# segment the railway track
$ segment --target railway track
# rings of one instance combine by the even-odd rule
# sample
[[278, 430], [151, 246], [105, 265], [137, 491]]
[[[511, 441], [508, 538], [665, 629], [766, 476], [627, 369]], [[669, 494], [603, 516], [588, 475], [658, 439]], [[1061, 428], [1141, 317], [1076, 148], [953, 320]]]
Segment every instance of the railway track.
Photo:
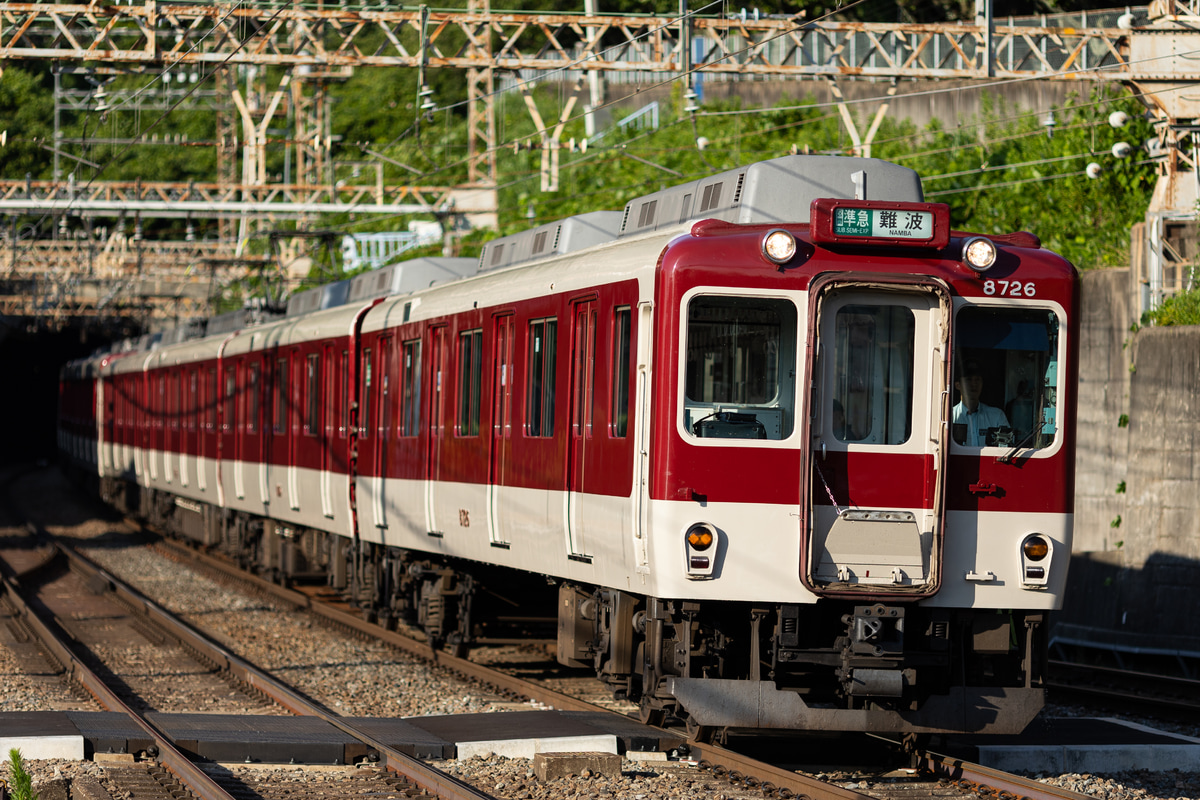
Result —
[[1177, 675], [1152, 674], [1144, 671], [1113, 666], [1052, 659], [1049, 663], [1051, 671], [1048, 686], [1056, 698], [1082, 699], [1124, 709], [1148, 710], [1167, 718], [1194, 721], [1200, 713], [1200, 680]]
[[[380, 769], [378, 786], [368, 793], [384, 796], [416, 796], [422, 793], [455, 800], [479, 800], [490, 796], [392, 748], [219, 645], [63, 543], [37, 548], [43, 555], [17, 573], [9, 564], [2, 572], [3, 597], [25, 629], [31, 632], [64, 674], [87, 690], [101, 709], [120, 713], [154, 743], [144, 754], [163, 766], [165, 773], [143, 764], [113, 768], [110, 780], [139, 797], [177, 798], [184, 789], [201, 800], [245, 797], [245, 791], [231, 791], [230, 786], [245, 781], [219, 781], [192, 762], [146, 714], [158, 703], [136, 695], [127, 670], [104, 661], [80, 634], [87, 628], [112, 628], [114, 600], [134, 615], [131, 625], [148, 638], [175, 641], [225, 679], [271, 702], [273, 711], [282, 710], [295, 715], [316, 716], [362, 743]], [[49, 592], [34, 592], [31, 587], [42, 573], [53, 569], [62, 558], [69, 562], [71, 574], [79, 578], [71, 588], [62, 585], [51, 575]], [[404, 782], [400, 790], [386, 780], [390, 775]], [[97, 620], [97, 605], [106, 624], [87, 625]], [[65, 624], [70, 618], [83, 623], [77, 626]], [[44, 531], [35, 530], [40, 540], [45, 541]], [[343, 796], [344, 786], [330, 796]]]
[[[716, 745], [691, 743], [687, 756], [718, 781], [768, 796], [807, 797], [813, 800], [858, 800], [865, 797], [908, 799], [951, 796], [976, 796], [990, 792], [1004, 792], [1037, 800], [1077, 800], [1084, 796], [927, 753], [919, 754], [921, 771], [857, 781], [858, 788], [847, 788]], [[302, 608], [329, 625], [400, 648], [512, 697], [526, 697], [544, 705], [564, 710], [599, 711], [594, 704], [528, 679], [515, 676], [475, 662], [432, 650], [426, 642], [407, 637], [363, 619], [361, 614], [316, 590], [302, 591], [269, 583], [195, 550], [166, 540], [155, 545], [174, 559], [194, 564], [206, 571], [214, 571], [296, 608]], [[234, 675], [237, 681], [256, 690], [265, 690], [268, 678], [258, 676], [236, 654], [191, 631], [182, 630], [171, 634], [197, 648], [211, 648], [207, 657], [220, 671]], [[141, 608], [150, 619], [168, 619], [166, 612], [115, 578], [77, 555], [66, 556], [81, 574], [91, 568], [91, 585], [105, 587], [130, 607]], [[328, 713], [329, 722], [344, 730], [345, 721], [328, 710], [302, 706], [308, 699], [283, 691], [276, 700], [293, 713]], [[462, 789], [452, 782], [446, 787], [436, 782], [427, 791], [444, 797]], [[372, 743], [388, 770], [400, 771], [380, 743]]]
[[[806, 797], [816, 800], [862, 800], [869, 797], [891, 796], [898, 785], [906, 798], [912, 798], [915, 787], [921, 785], [934, 796], [945, 793], [945, 785], [953, 786], [953, 793], [974, 794], [991, 789], [1031, 800], [1082, 800], [1086, 796], [935, 753], [924, 752], [917, 754], [921, 772], [944, 783], [915, 784], [910, 780], [897, 784], [893, 777], [870, 793], [847, 789], [768, 763], [720, 745], [691, 743], [687, 746], [692, 760], [716, 777], [763, 791], [767, 796]], [[506, 671], [431, 649], [428, 643], [376, 625], [343, 604], [324, 602], [321, 593], [285, 587], [246, 573], [226, 561], [165, 538], [157, 546], [178, 559], [193, 563], [202, 569], [249, 586], [276, 599], [306, 609], [328, 623], [382, 641], [472, 679], [488, 683], [503, 692], [557, 709], [588, 711], [605, 710], [588, 701], [555, 690], [538, 681], [515, 676]]]

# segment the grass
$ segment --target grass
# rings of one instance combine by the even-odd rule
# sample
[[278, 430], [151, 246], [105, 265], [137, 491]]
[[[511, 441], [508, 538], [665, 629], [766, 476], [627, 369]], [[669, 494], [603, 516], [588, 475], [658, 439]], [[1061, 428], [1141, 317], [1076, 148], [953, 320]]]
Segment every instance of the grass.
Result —
[[9, 751], [9, 790], [12, 800], [37, 800], [37, 796], [32, 787], [32, 777], [25, 767], [20, 749], [14, 748]]

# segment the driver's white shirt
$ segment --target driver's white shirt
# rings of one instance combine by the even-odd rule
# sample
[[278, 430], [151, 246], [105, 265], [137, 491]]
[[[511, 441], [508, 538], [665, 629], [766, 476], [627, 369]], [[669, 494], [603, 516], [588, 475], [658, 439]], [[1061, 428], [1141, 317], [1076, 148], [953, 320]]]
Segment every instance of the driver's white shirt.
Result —
[[969, 411], [961, 401], [953, 407], [953, 424], [967, 424], [967, 435], [964, 442], [968, 446], [986, 446], [986, 432], [988, 428], [1009, 427], [1009, 422], [1004, 412], [998, 408], [990, 406], [980, 402], [974, 411]]

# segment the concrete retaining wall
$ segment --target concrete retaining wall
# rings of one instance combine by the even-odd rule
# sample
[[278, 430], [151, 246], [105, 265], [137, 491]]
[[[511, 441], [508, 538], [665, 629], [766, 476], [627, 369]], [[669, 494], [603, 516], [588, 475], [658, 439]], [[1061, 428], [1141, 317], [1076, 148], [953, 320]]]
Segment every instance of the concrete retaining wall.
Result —
[[1200, 441], [1200, 327], [1146, 328], [1131, 332], [1129, 271], [1103, 270], [1083, 274], [1075, 545], [1066, 608], [1056, 619], [1062, 623], [1092, 630], [1093, 637], [1134, 646], [1181, 647], [1200, 652], [1200, 458], [1194, 452]]

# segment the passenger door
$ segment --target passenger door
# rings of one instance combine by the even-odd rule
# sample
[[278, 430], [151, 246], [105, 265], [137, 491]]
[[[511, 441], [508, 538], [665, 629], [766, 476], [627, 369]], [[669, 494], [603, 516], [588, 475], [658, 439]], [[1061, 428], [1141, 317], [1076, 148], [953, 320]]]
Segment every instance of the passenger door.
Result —
[[443, 521], [437, 518], [437, 483], [440, 478], [442, 453], [445, 433], [444, 416], [444, 400], [446, 376], [446, 326], [440, 325], [430, 329], [430, 371], [430, 400], [427, 467], [425, 486], [426, 529], [430, 536], [441, 538]]
[[336, 424], [338, 408], [337, 403], [334, 349], [332, 344], [326, 343], [322, 348], [317, 379], [321, 387], [318, 413], [321, 459], [320, 489], [322, 498], [322, 515], [331, 519], [335, 517], [333, 490], [334, 479], [333, 474], [335, 465], [333, 456], [336, 443]]
[[867, 284], [831, 279], [813, 287], [810, 331], [814, 345], [809, 363], [809, 384], [815, 387], [807, 453], [804, 581], [817, 593], [829, 595], [895, 593], [922, 597], [938, 591], [943, 513], [942, 468], [946, 445], [947, 384], [948, 290], [934, 282], [903, 283], [882, 279]]
[[568, 558], [590, 562], [589, 535], [598, 521], [597, 513], [589, 513], [588, 492], [599, 477], [595, 470], [599, 467], [590, 453], [595, 413], [595, 372], [597, 309], [597, 300], [592, 299], [574, 303], [572, 311], [571, 365], [569, 409], [570, 417], [568, 432], [567, 501], [566, 517]]
[[506, 466], [510, 457], [512, 437], [512, 385], [514, 374], [512, 359], [514, 330], [514, 317], [510, 313], [494, 318], [493, 367], [492, 417], [487, 500], [489, 541], [492, 546], [507, 547], [511, 541], [503, 524], [501, 509]]
[[385, 492], [392, 432], [392, 383], [394, 371], [394, 353], [392, 337], [380, 337], [378, 344], [377, 367], [375, 380], [376, 396], [371, 400], [375, 403], [377, 426], [375, 437], [375, 462], [373, 466], [374, 479], [376, 483], [373, 491], [375, 524], [379, 528], [388, 528]]

